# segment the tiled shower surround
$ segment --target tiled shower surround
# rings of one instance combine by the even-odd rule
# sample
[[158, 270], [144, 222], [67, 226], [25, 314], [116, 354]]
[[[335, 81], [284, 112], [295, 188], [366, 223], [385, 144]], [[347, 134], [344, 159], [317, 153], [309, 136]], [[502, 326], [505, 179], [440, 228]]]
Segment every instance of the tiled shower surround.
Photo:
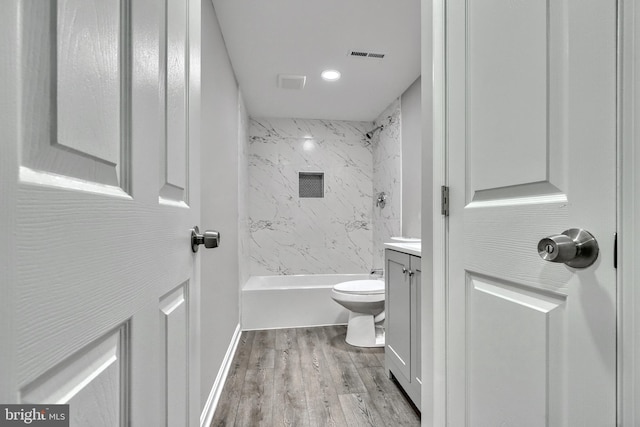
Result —
[[[290, 119], [251, 119], [249, 129], [249, 206], [251, 275], [357, 273], [368, 272], [372, 265], [372, 182], [373, 162], [371, 142], [363, 135], [371, 129], [371, 122], [358, 122]], [[298, 192], [299, 172], [324, 172], [324, 198], [300, 198]]]
[[[375, 123], [340, 121], [289, 119], [249, 119], [249, 179], [250, 275], [360, 273], [383, 267], [383, 242], [391, 236], [400, 234], [401, 203], [400, 170], [400, 102], [396, 99], [379, 117]], [[298, 192], [299, 172], [324, 172], [324, 198], [300, 198]], [[375, 196], [379, 190], [388, 193], [387, 204], [383, 210], [375, 206]], [[385, 128], [368, 140], [364, 134], [382, 123]]]

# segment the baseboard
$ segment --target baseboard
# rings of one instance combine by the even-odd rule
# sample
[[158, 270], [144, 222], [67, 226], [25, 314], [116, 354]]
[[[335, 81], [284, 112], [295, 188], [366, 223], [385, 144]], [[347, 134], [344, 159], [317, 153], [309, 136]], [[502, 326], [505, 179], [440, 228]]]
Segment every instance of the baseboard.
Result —
[[200, 419], [200, 427], [208, 427], [211, 423], [226, 379], [241, 336], [241, 329], [240, 324], [238, 324], [226, 353], [219, 371], [202, 412]]
[[289, 329], [312, 328], [326, 327], [333, 326], [347, 326], [348, 323], [339, 322], [337, 323], [330, 323], [302, 325], [295, 325], [283, 327], [282, 326], [272, 327], [264, 327], [244, 328], [241, 330], [246, 331], [255, 331], [270, 330]]

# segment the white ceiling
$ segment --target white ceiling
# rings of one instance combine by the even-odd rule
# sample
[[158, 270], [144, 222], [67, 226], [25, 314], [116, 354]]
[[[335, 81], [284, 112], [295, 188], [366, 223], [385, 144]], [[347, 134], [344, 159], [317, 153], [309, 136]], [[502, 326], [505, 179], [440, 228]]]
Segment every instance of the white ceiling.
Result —
[[[214, 5], [232, 64], [250, 116], [367, 121], [372, 121], [420, 75], [420, 0], [212, 0]], [[278, 74], [307, 75], [306, 86], [301, 90], [277, 88]], [[323, 81], [319, 73], [328, 68], [338, 69], [342, 74], [342, 79], [333, 83]], [[384, 59], [360, 58], [347, 56], [351, 49], [386, 54]]]

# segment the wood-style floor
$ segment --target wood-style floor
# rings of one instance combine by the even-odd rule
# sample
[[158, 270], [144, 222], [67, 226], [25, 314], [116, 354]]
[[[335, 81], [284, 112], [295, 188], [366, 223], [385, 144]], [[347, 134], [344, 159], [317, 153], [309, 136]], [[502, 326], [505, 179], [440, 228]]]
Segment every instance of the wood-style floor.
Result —
[[352, 347], [345, 343], [346, 326], [329, 326], [325, 327], [253, 331], [243, 332], [211, 425], [216, 426], [293, 426], [373, 426], [377, 427], [396, 426], [420, 426], [420, 416], [394, 382], [387, 377], [384, 367], [384, 350]]

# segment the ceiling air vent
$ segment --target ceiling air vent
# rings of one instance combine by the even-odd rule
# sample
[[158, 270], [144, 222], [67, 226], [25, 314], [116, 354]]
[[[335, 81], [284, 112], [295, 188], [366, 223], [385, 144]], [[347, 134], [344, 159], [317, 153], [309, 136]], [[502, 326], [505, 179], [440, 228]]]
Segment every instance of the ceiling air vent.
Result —
[[368, 52], [361, 50], [351, 50], [348, 52], [348, 56], [354, 57], [367, 58], [371, 58], [382, 59], [386, 56], [385, 55], [384, 53], [380, 53]]
[[300, 90], [304, 88], [306, 81], [306, 76], [300, 75], [278, 74], [278, 88]]

